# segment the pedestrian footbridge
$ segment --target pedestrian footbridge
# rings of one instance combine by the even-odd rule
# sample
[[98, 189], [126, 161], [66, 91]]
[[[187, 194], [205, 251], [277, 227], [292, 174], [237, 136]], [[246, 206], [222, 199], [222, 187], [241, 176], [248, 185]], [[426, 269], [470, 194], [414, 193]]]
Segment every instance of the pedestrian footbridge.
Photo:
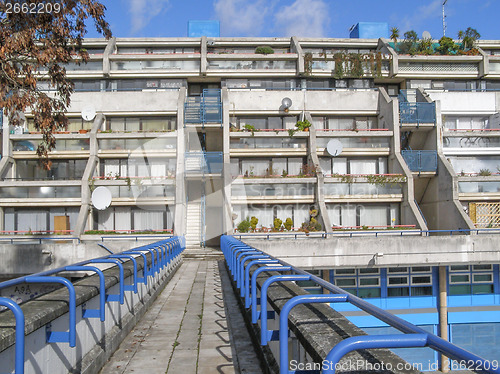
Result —
[[[469, 363], [468, 368], [483, 372], [500, 373], [500, 369], [489, 362], [372, 305], [315, 276], [273, 257], [230, 236], [222, 236], [220, 249], [208, 249], [195, 255], [185, 251], [185, 238], [176, 237], [129, 249], [125, 251], [0, 283], [0, 290], [37, 284], [50, 285], [49, 292], [19, 305], [8, 297], [0, 297], [0, 304], [5, 309], [0, 315], [0, 372], [23, 373], [254, 373], [414, 373], [421, 372], [393, 353], [390, 348], [429, 347], [442, 353], [441, 365], [448, 363], [446, 357]], [[331, 307], [331, 303], [350, 303], [403, 332], [397, 335], [367, 335]], [[310, 295], [297, 284], [304, 281], [312, 282], [322, 287], [323, 294]]]

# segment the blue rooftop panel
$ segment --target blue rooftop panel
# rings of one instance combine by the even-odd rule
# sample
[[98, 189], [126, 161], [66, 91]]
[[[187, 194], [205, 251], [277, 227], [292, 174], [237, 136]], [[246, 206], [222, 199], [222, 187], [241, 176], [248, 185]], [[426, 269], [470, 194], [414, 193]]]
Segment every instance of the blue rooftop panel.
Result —
[[209, 37], [220, 37], [220, 22], [215, 20], [206, 20], [204, 21], [188, 21], [188, 37], [200, 37], [204, 36]]
[[360, 22], [354, 26], [351, 30], [350, 34], [350, 38], [368, 39], [389, 38], [389, 30], [388, 23], [382, 22]]

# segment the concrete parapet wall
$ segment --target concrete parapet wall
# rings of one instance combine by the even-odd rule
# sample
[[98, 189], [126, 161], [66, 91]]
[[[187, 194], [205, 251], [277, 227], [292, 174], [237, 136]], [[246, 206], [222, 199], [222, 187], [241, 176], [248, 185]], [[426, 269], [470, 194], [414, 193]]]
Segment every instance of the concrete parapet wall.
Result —
[[[148, 278], [148, 284], [138, 283], [138, 294], [126, 290], [124, 304], [112, 301], [107, 302], [105, 308], [106, 317], [104, 323], [98, 318], [83, 318], [83, 309], [99, 309], [99, 279], [97, 275], [90, 276], [74, 283], [76, 295], [76, 348], [71, 348], [68, 343], [46, 343], [46, 330], [68, 332], [69, 320], [68, 293], [66, 288], [59, 289], [21, 305], [25, 318], [25, 373], [97, 373], [153, 302], [171, 278], [180, 265], [182, 259], [180, 255], [158, 274]], [[15, 324], [13, 314], [7, 310], [0, 314], [0, 366], [3, 372], [14, 372]], [[119, 271], [116, 265], [104, 271], [106, 288], [106, 294], [119, 294]], [[131, 260], [123, 261], [125, 285], [133, 284], [133, 266]], [[137, 259], [138, 275], [142, 276], [143, 260], [141, 256]], [[150, 254], [147, 261], [151, 262]]]
[[[0, 244], [0, 256], [2, 260], [0, 263], [0, 273], [4, 277], [16, 277], [22, 275], [36, 273], [65, 266], [90, 259], [99, 257], [109, 254], [105, 250], [96, 244], [101, 242], [100, 238], [93, 241], [89, 240], [84, 242], [78, 243], [72, 240], [68, 241], [63, 240], [45, 241], [46, 244], [10, 244]], [[117, 239], [103, 243], [106, 247], [116, 253], [128, 250], [133, 246], [135, 247], [153, 243], [162, 238], [153, 238], [149, 240], [131, 241]]]
[[[312, 365], [312, 363], [329, 365], [324, 360], [334, 346], [345, 339], [354, 336], [366, 335], [366, 333], [350, 322], [343, 316], [325, 304], [303, 304], [295, 307], [291, 310], [288, 321], [288, 326], [291, 331], [291, 342], [289, 346], [289, 355], [290, 369], [298, 370], [308, 369], [307, 365]], [[336, 373], [368, 373], [383, 372], [388, 374], [393, 373], [406, 373], [410, 374], [419, 373], [419, 371], [411, 369], [411, 365], [387, 349], [377, 349], [375, 350], [360, 350], [349, 353], [342, 358], [336, 367]], [[279, 328], [279, 313], [287, 301], [293, 297], [308, 293], [292, 282], [275, 282], [268, 289], [268, 311], [274, 311], [274, 318], [268, 319], [268, 329], [275, 329]], [[260, 324], [251, 324], [251, 313], [247, 310], [244, 314], [255, 344], [261, 348], [261, 356], [265, 360], [268, 373], [279, 373], [279, 341], [270, 341], [267, 346], [260, 346]], [[266, 279], [273, 275], [280, 274], [275, 272], [262, 272], [257, 278], [257, 288], [261, 288]], [[239, 295], [236, 285], [232, 282], [235, 292]], [[242, 299], [238, 298], [241, 307], [244, 308]], [[383, 366], [386, 370], [372, 370]]]
[[482, 263], [500, 263], [500, 253], [498, 249], [498, 235], [480, 235], [449, 235], [425, 237], [417, 236], [392, 236], [340, 238], [316, 239], [242, 240], [247, 244], [273, 256], [281, 259], [297, 267], [309, 269], [316, 268], [320, 269], [342, 267], [371, 267], [406, 266], [418, 264], [433, 265], [467, 264]]

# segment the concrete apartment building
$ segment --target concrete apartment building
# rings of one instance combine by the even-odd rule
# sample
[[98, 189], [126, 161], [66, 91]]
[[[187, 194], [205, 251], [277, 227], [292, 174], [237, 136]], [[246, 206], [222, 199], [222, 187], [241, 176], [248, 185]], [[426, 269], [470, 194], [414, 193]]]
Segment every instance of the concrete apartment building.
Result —
[[[76, 84], [69, 113], [70, 123], [67, 133], [57, 134], [57, 149], [51, 153], [53, 167], [49, 172], [37, 166], [36, 145], [41, 141], [27, 112], [25, 127], [14, 129], [4, 125], [2, 159], [0, 163], [0, 232], [23, 234], [61, 230], [55, 223], [58, 217], [68, 217], [65, 228], [75, 236], [97, 231], [135, 232], [172, 230], [178, 235], [185, 235], [190, 247], [216, 243], [221, 233], [236, 233], [238, 224], [248, 217], [256, 217], [258, 231], [269, 231], [278, 217], [284, 223], [289, 217], [295, 230], [314, 218], [327, 234], [382, 231], [418, 237], [429, 230], [463, 230], [464, 236], [474, 236], [500, 226], [500, 41], [478, 41], [478, 56], [411, 56], [396, 53], [388, 39], [231, 38], [198, 38], [87, 39], [85, 43], [91, 58], [86, 65], [67, 65], [68, 74]], [[391, 266], [362, 269], [352, 263], [341, 264], [342, 270], [325, 265], [327, 279], [362, 297], [372, 298], [388, 309], [425, 309], [414, 321], [433, 330], [437, 327], [438, 267], [412, 260]], [[447, 266], [448, 291], [456, 307], [487, 306], [479, 321], [458, 316], [455, 323], [470, 327], [473, 322], [487, 322], [500, 334], [495, 314], [500, 303], [499, 264], [477, 261]], [[92, 206], [91, 193], [102, 185], [112, 193], [111, 207], [99, 211]], [[306, 132], [295, 126], [300, 120], [313, 124]], [[255, 53], [258, 46], [272, 47], [273, 54]], [[462, 329], [455, 333], [456, 340], [472, 336]], [[374, 320], [358, 320], [362, 326], [378, 327]]]

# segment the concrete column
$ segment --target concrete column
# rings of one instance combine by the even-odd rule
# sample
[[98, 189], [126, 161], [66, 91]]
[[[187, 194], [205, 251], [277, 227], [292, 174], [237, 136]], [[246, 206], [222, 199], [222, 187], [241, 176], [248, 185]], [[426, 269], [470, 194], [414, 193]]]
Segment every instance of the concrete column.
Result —
[[185, 234], [186, 200], [185, 175], [185, 139], [184, 116], [184, 104], [186, 96], [186, 87], [181, 87], [179, 91], [178, 103], [177, 104], [178, 109], [177, 116], [177, 152], [176, 175], [176, 187], [174, 225], [174, 229], [175, 235], [181, 236]]
[[200, 65], [200, 75], [202, 76], [206, 76], [207, 70], [207, 39], [206, 35], [201, 37], [200, 60], [201, 58]]
[[232, 179], [230, 165], [230, 119], [229, 110], [230, 106], [227, 88], [223, 88], [221, 94], [223, 110], [223, 160], [224, 164], [223, 171], [223, 187], [222, 191], [223, 195], [223, 231], [228, 234], [234, 234], [232, 215], [231, 192], [231, 187]]
[[[330, 270], [321, 270], [322, 276], [322, 280], [323, 278], [326, 282], [330, 282], [329, 271]], [[322, 288], [323, 294], [329, 294], [332, 293], [328, 290], [324, 288]]]
[[479, 78], [483, 78], [485, 76], [489, 74], [489, 55], [483, 51], [479, 46], [478, 49], [480, 53], [483, 58], [481, 62], [479, 64]]
[[97, 138], [96, 134], [98, 129], [101, 129], [102, 125], [105, 121], [105, 116], [100, 113], [96, 117], [89, 135], [90, 141], [90, 154], [81, 182], [81, 205], [74, 233], [79, 236], [84, 234], [88, 218], [92, 216], [89, 214], [92, 210], [91, 199], [91, 194], [92, 192], [90, 188], [89, 183], [92, 179], [96, 167], [98, 162], [98, 155], [97, 157], [98, 149]]
[[116, 45], [116, 37], [111, 37], [113, 38], [110, 38], [106, 47], [104, 51], [103, 58], [103, 72], [104, 76], [108, 77], [109, 76], [110, 68], [110, 63], [109, 56], [114, 53], [114, 52]]
[[[308, 148], [308, 153], [309, 159], [315, 167], [316, 171], [316, 203], [319, 209], [319, 215], [323, 222], [324, 228], [327, 233], [333, 232], [331, 223], [328, 214], [325, 201], [323, 192], [324, 186], [324, 176], [319, 163], [319, 159], [317, 154], [316, 135], [316, 131], [314, 127], [315, 126], [311, 126], [309, 131]], [[305, 118], [312, 123], [312, 118], [309, 112], [305, 112]]]
[[[446, 266], [440, 266], [439, 269], [439, 321], [440, 337], [447, 341], [449, 340], [448, 335], [448, 320], [447, 315], [448, 311], [447, 306], [447, 283]], [[449, 360], [447, 356], [440, 354], [440, 368], [441, 372], [445, 373], [449, 373]]]
[[293, 36], [291, 39], [291, 51], [296, 53], [298, 54], [297, 69], [297, 75], [299, 76], [304, 74], [305, 73], [304, 54], [300, 44], [297, 37]]

